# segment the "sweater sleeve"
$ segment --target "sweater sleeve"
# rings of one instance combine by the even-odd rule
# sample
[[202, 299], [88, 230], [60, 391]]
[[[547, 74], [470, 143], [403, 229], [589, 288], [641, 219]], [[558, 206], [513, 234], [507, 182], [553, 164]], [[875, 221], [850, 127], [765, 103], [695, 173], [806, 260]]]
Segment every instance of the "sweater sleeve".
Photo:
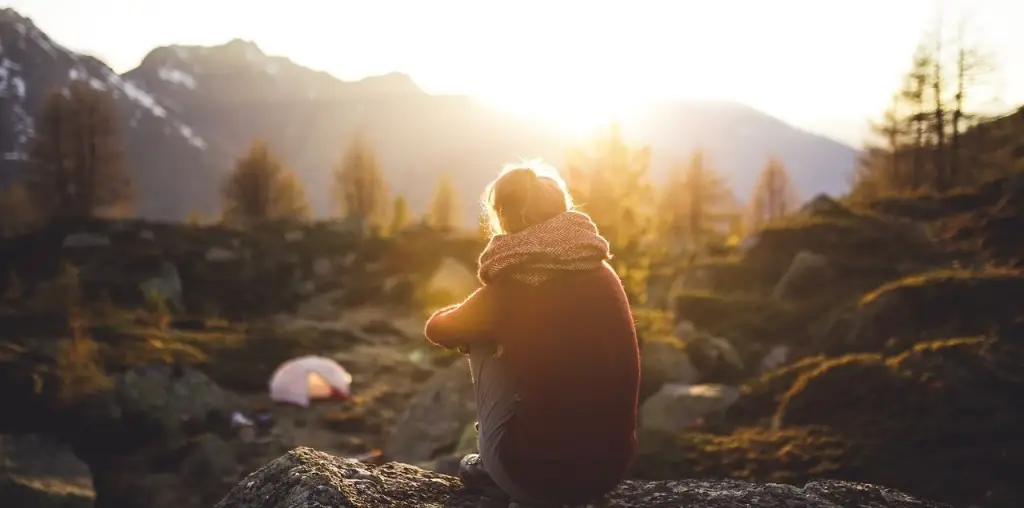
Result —
[[436, 345], [450, 349], [458, 348], [476, 341], [488, 340], [495, 319], [496, 307], [494, 302], [493, 289], [487, 285], [477, 290], [461, 303], [438, 310], [427, 321], [424, 332], [427, 339]]

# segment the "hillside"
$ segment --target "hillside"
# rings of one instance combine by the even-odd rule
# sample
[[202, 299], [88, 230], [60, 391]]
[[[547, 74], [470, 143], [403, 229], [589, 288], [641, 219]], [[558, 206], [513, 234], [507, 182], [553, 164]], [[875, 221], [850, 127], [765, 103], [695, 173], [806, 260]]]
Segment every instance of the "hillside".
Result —
[[[21, 169], [34, 115], [46, 90], [66, 85], [70, 79], [84, 79], [115, 94], [127, 137], [127, 155], [137, 183], [140, 215], [155, 219], [181, 219], [191, 211], [215, 212], [218, 208], [217, 184], [234, 160], [254, 138], [263, 138], [298, 174], [307, 187], [325, 191], [308, 193], [318, 213], [329, 211], [327, 187], [332, 166], [355, 131], [364, 131], [375, 145], [394, 191], [406, 195], [415, 211], [425, 209], [441, 171], [455, 172], [468, 219], [476, 217], [478, 192], [501, 164], [524, 157], [541, 157], [559, 163], [570, 140], [566, 135], [514, 115], [498, 112], [463, 96], [433, 96], [422, 92], [408, 76], [396, 73], [346, 83], [325, 73], [305, 68], [284, 57], [266, 55], [256, 44], [238, 39], [215, 47], [172, 46], [153, 49], [138, 67], [119, 77], [99, 60], [72, 52], [57, 42], [15, 11], [0, 10], [0, 41], [5, 69], [0, 87], [5, 97], [0, 108], [0, 147], [7, 154], [0, 163], [1, 183]], [[805, 197], [821, 192], [836, 193], [844, 189], [857, 152], [840, 143], [800, 130], [746, 106], [724, 103], [665, 103], [640, 112], [627, 123], [626, 135], [653, 146], [655, 176], [696, 148], [705, 148], [716, 167], [728, 176], [739, 196], [745, 196], [768, 156], [780, 156]]]
[[[298, 445], [369, 463], [394, 460], [449, 474], [458, 455], [472, 450], [473, 395], [466, 365], [457, 355], [429, 346], [422, 336], [423, 311], [455, 300], [476, 285], [471, 269], [481, 240], [418, 228], [390, 238], [366, 237], [336, 221], [248, 231], [139, 221], [101, 221], [68, 229], [55, 226], [0, 243], [0, 348], [0, 393], [20, 410], [0, 415], [0, 484], [27, 501], [14, 508], [71, 495], [81, 507], [110, 507], [189, 508], [215, 505], [247, 474]], [[888, 198], [853, 207], [823, 197], [746, 240], [738, 251], [666, 273], [681, 286], [666, 308], [635, 307], [643, 366], [638, 451], [625, 489], [654, 482], [729, 478], [800, 486], [823, 480], [863, 482], [958, 506], [1019, 507], [1024, 495], [1013, 469], [1020, 454], [1024, 318], [1018, 303], [1024, 295], [1024, 247], [1015, 233], [1024, 220], [1021, 178], [1015, 175], [949, 195]], [[306, 354], [329, 355], [352, 372], [354, 398], [301, 408], [271, 403], [266, 380], [282, 361]], [[260, 420], [255, 437], [227, 420], [235, 411]], [[455, 482], [430, 496], [458, 499]], [[438, 273], [454, 274], [449, 289], [434, 284]]]

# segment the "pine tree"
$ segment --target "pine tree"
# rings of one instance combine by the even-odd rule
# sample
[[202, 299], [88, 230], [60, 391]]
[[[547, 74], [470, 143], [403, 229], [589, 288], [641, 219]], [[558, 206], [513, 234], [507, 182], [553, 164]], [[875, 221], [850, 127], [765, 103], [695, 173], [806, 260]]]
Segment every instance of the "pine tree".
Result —
[[667, 236], [672, 245], [672, 250], [695, 252], [705, 247], [712, 241], [728, 234], [730, 222], [736, 212], [734, 208], [734, 198], [723, 177], [710, 167], [703, 152], [698, 150], [692, 155], [688, 164], [677, 166], [671, 175], [660, 200], [661, 216]]
[[350, 143], [334, 171], [334, 182], [333, 195], [342, 217], [357, 217], [370, 226], [384, 227], [389, 210], [388, 190], [375, 152], [363, 136], [357, 135]]
[[221, 191], [223, 202], [222, 219], [224, 223], [240, 227], [250, 227], [278, 220], [299, 220], [309, 217], [309, 208], [305, 192], [298, 178], [271, 153], [266, 143], [261, 141], [254, 141], [247, 154], [237, 161], [234, 169], [224, 182]]
[[461, 227], [460, 205], [457, 193], [454, 187], [451, 174], [445, 171], [441, 176], [428, 212], [427, 224], [434, 228], [444, 231], [451, 231]]
[[66, 90], [53, 90], [46, 97], [36, 121], [35, 134], [30, 150], [30, 170], [26, 173], [25, 188], [35, 206], [44, 217], [61, 220], [83, 220], [116, 210], [130, 208], [132, 197], [132, 185], [124, 167], [123, 149], [116, 108], [109, 94], [78, 80], [70, 82]]
[[753, 190], [751, 197], [749, 215], [749, 225], [752, 230], [758, 230], [768, 223], [794, 211], [797, 205], [797, 197], [796, 190], [782, 162], [776, 158], [771, 158], [763, 169]]
[[388, 229], [389, 234], [395, 234], [400, 232], [408, 227], [411, 220], [411, 216], [407, 201], [403, 196], [399, 195], [393, 200], [392, 211], [390, 217], [390, 223]]

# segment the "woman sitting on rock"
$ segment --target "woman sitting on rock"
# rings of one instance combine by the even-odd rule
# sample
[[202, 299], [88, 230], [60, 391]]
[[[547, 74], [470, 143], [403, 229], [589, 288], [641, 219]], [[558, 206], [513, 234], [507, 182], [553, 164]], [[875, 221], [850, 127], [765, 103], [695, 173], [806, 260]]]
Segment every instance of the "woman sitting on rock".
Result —
[[607, 262], [610, 258], [609, 245], [588, 216], [575, 210], [565, 184], [554, 169], [538, 164], [510, 167], [488, 186], [484, 199], [493, 236], [479, 259], [479, 278], [483, 285], [462, 303], [436, 312], [426, 324], [425, 336], [435, 344], [468, 353], [476, 392], [479, 455], [468, 455], [461, 460], [459, 475], [468, 488], [507, 495], [515, 502], [536, 505], [585, 503], [601, 498], [621, 481], [634, 454], [638, 390], [640, 374], [637, 340], [630, 308], [620, 279]]

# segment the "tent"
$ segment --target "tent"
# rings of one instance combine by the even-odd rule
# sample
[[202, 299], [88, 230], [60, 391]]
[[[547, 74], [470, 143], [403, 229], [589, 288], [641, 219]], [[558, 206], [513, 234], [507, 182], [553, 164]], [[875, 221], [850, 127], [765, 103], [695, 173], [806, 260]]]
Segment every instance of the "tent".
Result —
[[303, 356], [285, 362], [276, 369], [269, 383], [270, 395], [273, 401], [308, 407], [311, 401], [317, 399], [347, 399], [350, 394], [351, 375], [335, 361], [328, 358], [316, 356]]

